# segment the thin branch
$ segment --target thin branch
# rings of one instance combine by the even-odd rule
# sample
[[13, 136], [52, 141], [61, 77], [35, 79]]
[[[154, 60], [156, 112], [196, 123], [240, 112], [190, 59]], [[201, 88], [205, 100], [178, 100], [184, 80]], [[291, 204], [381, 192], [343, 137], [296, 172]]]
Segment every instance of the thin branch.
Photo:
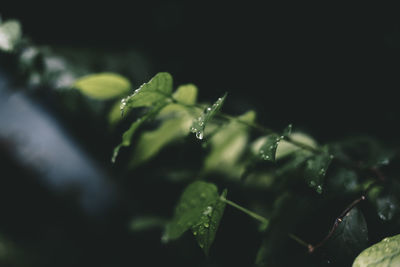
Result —
[[227, 204], [232, 206], [241, 211], [245, 213], [251, 217], [261, 222], [261, 223], [268, 224], [269, 222], [269, 220], [262, 216], [247, 209], [227, 199], [223, 197], [220, 198], [220, 199]]
[[357, 205], [362, 201], [366, 199], [366, 198], [363, 194], [361, 197], [355, 200], [348, 206], [346, 208], [335, 220], [335, 221], [331, 229], [326, 237], [320, 242], [316, 245], [315, 246], [311, 245], [308, 246], [308, 251], [309, 253], [313, 253], [315, 250], [316, 249], [324, 245], [330, 238], [336, 230], [341, 222], [342, 222], [344, 217]]

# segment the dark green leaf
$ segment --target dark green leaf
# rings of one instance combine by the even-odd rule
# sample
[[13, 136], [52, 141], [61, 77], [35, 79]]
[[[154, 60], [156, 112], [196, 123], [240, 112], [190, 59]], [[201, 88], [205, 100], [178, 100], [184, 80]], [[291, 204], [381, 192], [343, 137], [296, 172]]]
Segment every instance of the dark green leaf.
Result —
[[377, 267], [381, 266], [390, 267], [395, 267], [400, 266], [400, 235], [396, 235], [394, 236], [385, 238], [381, 242], [377, 243], [361, 252], [357, 257], [354, 262], [352, 266], [355, 267]]
[[10, 52], [14, 50], [21, 38], [21, 27], [19, 22], [15, 20], [9, 20], [1, 24], [1, 21], [0, 24], [0, 50], [7, 52]]
[[[199, 245], [203, 250], [206, 255], [208, 256], [210, 248], [215, 238], [216, 233], [226, 205], [226, 203], [218, 199], [213, 206], [208, 206], [203, 212], [197, 224], [196, 224], [191, 227], [192, 232], [196, 239]], [[227, 190], [225, 189], [221, 195], [222, 198], [226, 198]]]
[[148, 83], [144, 83], [140, 88], [136, 89], [133, 94], [127, 97], [122, 100], [121, 109], [122, 111], [126, 107], [148, 107], [153, 105], [158, 102], [166, 99], [171, 96], [173, 87], [173, 80], [172, 76], [168, 73], [162, 72], [154, 76]]
[[111, 161], [114, 163], [121, 147], [125, 147], [130, 146], [132, 137], [133, 135], [140, 126], [145, 122], [155, 117], [166, 104], [167, 103], [160, 103], [154, 107], [147, 112], [144, 116], [138, 119], [134, 122], [131, 125], [129, 129], [125, 132], [124, 133], [122, 137], [122, 142], [116, 147], [115, 147]]
[[124, 77], [120, 75], [112, 73], [100, 73], [98, 74], [94, 74], [83, 77], [75, 81], [73, 87], [78, 89], [84, 94], [95, 99], [104, 100], [110, 99], [122, 96], [127, 94], [131, 88], [130, 82]]
[[365, 248], [367, 247], [368, 241], [368, 232], [367, 227], [364, 216], [358, 208], [354, 208], [345, 215], [342, 221], [338, 226], [336, 230], [330, 239], [327, 245], [330, 252], [332, 258], [338, 263], [347, 263], [350, 258], [350, 260], [354, 259], [357, 254]]
[[327, 153], [321, 153], [315, 155], [311, 158], [307, 160], [305, 170], [305, 177], [306, 181], [311, 187], [315, 188], [318, 193], [322, 193], [322, 191], [323, 181], [329, 166], [333, 158], [333, 156]]
[[376, 199], [376, 206], [379, 218], [385, 221], [393, 220], [394, 216], [395, 216], [399, 214], [400, 210], [399, 206], [400, 204], [398, 200], [395, 196], [391, 195], [383, 195], [385, 196], [381, 196]]
[[181, 235], [195, 225], [201, 222], [202, 214], [209, 212], [210, 208], [208, 207], [214, 207], [219, 200], [217, 188], [214, 184], [201, 181], [196, 181], [189, 185], [184, 191], [175, 209], [174, 217], [171, 222], [167, 224], [162, 240], [165, 242], [179, 238]]
[[199, 139], [203, 139], [204, 135], [204, 131], [207, 123], [214, 117], [221, 108], [224, 102], [227, 95], [226, 92], [223, 97], [219, 98], [212, 106], [208, 107], [203, 111], [202, 115], [197, 118], [193, 123], [190, 129], [192, 131], [191, 132], [195, 133], [197, 138]]
[[279, 143], [281, 139], [277, 134], [272, 134], [267, 136], [265, 141], [263, 145], [261, 147], [259, 151], [261, 158], [268, 161], [275, 161], [275, 157], [277, 148]]

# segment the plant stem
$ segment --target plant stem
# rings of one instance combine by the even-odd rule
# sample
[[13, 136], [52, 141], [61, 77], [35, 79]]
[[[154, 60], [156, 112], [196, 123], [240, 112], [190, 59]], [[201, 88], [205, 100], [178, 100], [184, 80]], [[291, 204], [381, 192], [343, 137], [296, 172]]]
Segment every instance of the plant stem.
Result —
[[334, 223], [331, 229], [325, 238], [315, 246], [311, 245], [308, 245], [308, 249], [309, 253], [313, 253], [315, 250], [316, 249], [322, 246], [326, 243], [336, 230], [341, 222], [342, 222], [344, 217], [358, 204], [362, 201], [366, 199], [364, 195], [361, 196], [361, 197], [353, 201], [350, 205], [346, 207], [344, 211], [336, 218]]
[[265, 223], [265, 224], [269, 223], [269, 220], [264, 217], [249, 210], [227, 199], [223, 197], [220, 198], [220, 199], [227, 204], [232, 206], [241, 211], [245, 213], [251, 217], [261, 222], [261, 223]]

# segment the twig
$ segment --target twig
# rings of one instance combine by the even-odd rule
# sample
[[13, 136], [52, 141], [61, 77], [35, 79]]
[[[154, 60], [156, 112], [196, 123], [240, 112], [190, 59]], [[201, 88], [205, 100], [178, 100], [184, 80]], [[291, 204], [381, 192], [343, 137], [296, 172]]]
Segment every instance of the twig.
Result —
[[357, 205], [362, 201], [366, 199], [366, 198], [363, 194], [361, 197], [355, 200], [348, 206], [346, 208], [335, 220], [335, 221], [331, 229], [326, 237], [320, 242], [316, 245], [314, 246], [310, 244], [309, 246], [308, 244], [308, 251], [309, 253], [313, 253], [315, 250], [316, 249], [322, 246], [326, 243], [336, 230], [341, 222], [342, 222], [344, 217]]

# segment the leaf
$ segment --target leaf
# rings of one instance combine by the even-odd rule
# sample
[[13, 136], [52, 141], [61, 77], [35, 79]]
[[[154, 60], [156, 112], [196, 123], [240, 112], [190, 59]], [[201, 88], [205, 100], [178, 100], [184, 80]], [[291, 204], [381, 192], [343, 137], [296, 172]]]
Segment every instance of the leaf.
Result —
[[279, 143], [281, 139], [277, 134], [270, 134], [272, 135], [268, 135], [264, 143], [261, 147], [259, 151], [259, 153], [262, 159], [269, 161], [275, 161], [275, 157], [277, 148]]
[[361, 212], [358, 208], [354, 208], [346, 214], [343, 218], [342, 222], [338, 226], [336, 230], [330, 239], [327, 245], [329, 249], [331, 255], [333, 259], [337, 261], [337, 263], [343, 263], [342, 267], [345, 266], [348, 260], [352, 260], [362, 249], [366, 248], [368, 243], [368, 231], [365, 219]]
[[361, 252], [357, 257], [354, 262], [352, 266], [355, 267], [375, 267], [382, 266], [391, 267], [400, 266], [400, 234], [390, 237], [384, 238], [381, 242], [377, 243]]
[[[110, 126], [114, 126], [118, 124], [123, 118], [124, 120], [124, 116], [123, 115], [122, 117], [120, 105], [121, 107], [121, 103], [120, 101], [116, 101], [112, 106], [109, 111], [108, 116], [108, 121]], [[125, 113], [124, 115], [126, 115]]]
[[[231, 120], [228, 124], [222, 127], [211, 137], [209, 141], [211, 149], [204, 162], [204, 171], [208, 172], [213, 171], [218, 171], [235, 176], [240, 175], [244, 170], [244, 166], [239, 164], [239, 160], [246, 148], [248, 140], [248, 130], [247, 126], [240, 123], [236, 120]], [[239, 120], [246, 122], [254, 122], [256, 115], [254, 111], [249, 111], [236, 118]]]
[[114, 73], [99, 73], [85, 76], [75, 81], [73, 87], [78, 89], [84, 94], [92, 98], [102, 100], [112, 99], [118, 97], [122, 96], [127, 94], [131, 88], [129, 80], [122, 76]]
[[197, 138], [201, 140], [204, 136], [204, 132], [206, 125], [217, 113], [221, 108], [224, 102], [227, 95], [227, 93], [225, 93], [223, 97], [219, 98], [218, 99], [211, 107], [207, 107], [203, 112], [201, 116], [200, 116], [195, 120], [194, 121], [190, 129], [192, 133], [195, 133]]
[[328, 168], [333, 158], [333, 156], [328, 154], [329, 153], [324, 152], [324, 153], [315, 154], [315, 155], [306, 161], [305, 173], [305, 177], [306, 181], [311, 187], [315, 188], [318, 193], [322, 193], [322, 187], [324, 178], [326, 174]]
[[201, 181], [195, 181], [186, 187], [180, 198], [180, 199], [176, 207], [173, 219], [167, 224], [162, 240], [165, 242], [179, 238], [184, 233], [192, 227], [198, 224], [205, 213], [209, 212], [210, 208], [214, 209], [215, 204], [219, 201], [219, 197], [217, 188], [214, 184]]
[[284, 130], [281, 137], [284, 138], [286, 138], [290, 136], [292, 132], [292, 128], [293, 128], [292, 124], [289, 124]]
[[194, 104], [196, 103], [197, 95], [198, 90], [196, 86], [192, 84], [188, 84], [186, 85], [182, 85], [177, 88], [173, 95], [173, 98], [178, 101], [185, 104], [190, 105]]
[[21, 38], [22, 33], [21, 31], [21, 27], [19, 22], [15, 20], [8, 20], [0, 25], [0, 50], [7, 52], [11, 52], [14, 50]]
[[164, 100], [171, 96], [172, 91], [173, 87], [173, 79], [170, 73], [162, 72], [157, 74], [147, 83], [145, 83], [137, 89], [135, 90], [133, 94], [127, 97], [122, 100], [121, 110], [124, 110], [125, 107], [132, 107], [130, 108], [139, 107], [149, 107], [162, 100]]
[[[199, 245], [203, 250], [208, 257], [210, 248], [213, 243], [221, 218], [222, 218], [226, 203], [220, 200], [220, 197], [213, 206], [208, 206], [203, 212], [200, 218], [199, 222], [191, 227], [192, 232], [196, 239]], [[221, 195], [221, 198], [226, 198], [227, 192], [226, 188]]]
[[115, 163], [116, 157], [118, 156], [120, 148], [122, 147], [126, 147], [130, 146], [132, 137], [133, 135], [140, 126], [145, 122], [155, 117], [166, 104], [167, 103], [160, 103], [154, 107], [147, 112], [143, 117], [139, 118], [134, 122], [133, 122], [128, 130], [124, 132], [123, 136], [122, 137], [122, 141], [118, 146], [114, 148], [112, 159], [111, 158], [112, 163]]
[[[139, 138], [137, 145], [134, 150], [132, 158], [132, 166], [136, 166], [150, 159], [158, 153], [161, 149], [167, 145], [188, 135], [190, 126], [195, 116], [189, 109], [179, 104], [169, 104], [162, 109], [156, 118], [161, 120], [161, 123], [157, 129], [150, 131], [143, 132]], [[186, 104], [193, 104], [196, 102], [197, 88], [193, 86], [180, 86], [174, 94], [174, 98], [182, 102], [186, 102]]]
[[130, 230], [134, 232], [138, 232], [155, 229], [156, 228], [160, 228], [164, 227], [167, 221], [165, 218], [158, 217], [154, 216], [140, 216], [142, 217], [137, 217], [131, 221], [130, 226]]

